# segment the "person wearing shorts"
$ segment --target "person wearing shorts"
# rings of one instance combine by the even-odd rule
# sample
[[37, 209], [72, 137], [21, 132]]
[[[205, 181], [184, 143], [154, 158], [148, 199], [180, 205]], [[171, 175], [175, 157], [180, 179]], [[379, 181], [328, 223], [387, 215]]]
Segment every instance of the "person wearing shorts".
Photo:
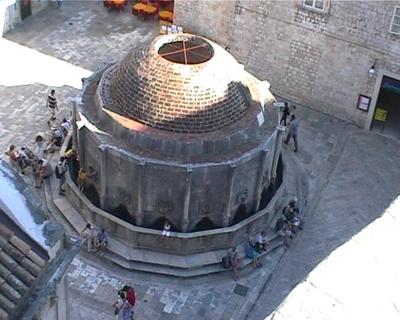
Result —
[[47, 101], [47, 106], [50, 110], [50, 117], [47, 122], [50, 127], [51, 127], [51, 123], [56, 119], [55, 115], [58, 110], [57, 99], [55, 96], [55, 91], [54, 88], [48, 96]]

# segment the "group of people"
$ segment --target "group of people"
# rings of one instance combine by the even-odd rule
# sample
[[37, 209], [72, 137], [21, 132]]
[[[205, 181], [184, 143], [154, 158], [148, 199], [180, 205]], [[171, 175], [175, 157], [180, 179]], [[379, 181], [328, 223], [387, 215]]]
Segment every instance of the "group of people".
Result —
[[[56, 112], [59, 110], [56, 96], [55, 95], [55, 90], [51, 90], [46, 104], [50, 111], [50, 117], [47, 122], [51, 129], [50, 138], [47, 144], [43, 134], [37, 134], [34, 140], [34, 144], [36, 148], [34, 152], [28, 147], [24, 146], [19, 149], [14, 145], [11, 145], [6, 152], [9, 158], [9, 164], [24, 176], [30, 168], [34, 178], [36, 188], [41, 188], [43, 184], [43, 180], [49, 177], [53, 174], [53, 168], [45, 156], [46, 153], [51, 153], [59, 150], [71, 126], [71, 119], [67, 120], [65, 117], [58, 125], [53, 125], [53, 123], [56, 119]], [[65, 182], [66, 159], [65, 157], [60, 159], [60, 194], [63, 194], [63, 186]]]
[[[114, 313], [117, 320], [132, 320], [134, 315], [134, 309], [136, 302], [136, 294], [133, 286], [125, 285], [122, 289], [118, 291], [117, 296], [117, 301], [113, 305], [115, 311]], [[88, 252], [95, 253], [105, 248], [108, 244], [108, 236], [104, 228], [101, 228], [100, 230], [88, 223], [85, 227], [80, 233], [80, 235], [85, 241]]]
[[[297, 231], [303, 229], [303, 218], [297, 203], [297, 198], [293, 198], [283, 209], [275, 225], [275, 232], [283, 238], [283, 242], [285, 246], [289, 247], [289, 239], [293, 239], [293, 235], [297, 233]], [[267, 232], [264, 230], [253, 238], [249, 238], [244, 245], [244, 249], [245, 257], [251, 259], [253, 268], [260, 268], [262, 264], [259, 259], [260, 255], [264, 252], [266, 252], [270, 243], [267, 236]], [[221, 266], [226, 269], [231, 268], [233, 272], [233, 277], [235, 281], [239, 279], [239, 262], [240, 262], [238, 250], [234, 245], [222, 259]]]
[[20, 173], [24, 175], [29, 171], [33, 173], [35, 187], [40, 189], [43, 185], [43, 181], [51, 176], [54, 172], [59, 182], [59, 194], [64, 196], [65, 192], [64, 188], [66, 177], [66, 173], [69, 169], [73, 181], [78, 184], [80, 190], [83, 192], [86, 181], [88, 177], [93, 176], [96, 172], [87, 172], [79, 168], [78, 152], [73, 148], [69, 149], [64, 156], [60, 157], [54, 169], [46, 158], [46, 153], [53, 153], [60, 150], [65, 138], [72, 126], [72, 118], [63, 118], [60, 122], [56, 123], [57, 118], [55, 114], [59, 111], [57, 99], [55, 95], [55, 90], [53, 89], [48, 96], [46, 106], [50, 111], [50, 116], [47, 121], [50, 128], [50, 136], [47, 142], [44, 135], [40, 133], [35, 136], [34, 143], [35, 149], [32, 150], [26, 146], [19, 149], [14, 145], [10, 145], [9, 149], [5, 152], [9, 159], [9, 164]]
[[283, 208], [282, 213], [276, 223], [275, 228], [275, 232], [279, 235], [283, 237], [285, 246], [289, 246], [289, 239], [292, 239], [294, 234], [296, 234], [298, 230], [303, 228], [303, 218], [297, 204], [297, 198], [293, 198], [293, 199], [289, 201], [288, 205]]
[[80, 233], [81, 237], [85, 240], [87, 247], [88, 252], [96, 252], [104, 248], [108, 245], [108, 237], [106, 232], [104, 228], [103, 228], [99, 230], [93, 226], [89, 223], [88, 222], [85, 227]]
[[[262, 265], [259, 259], [260, 254], [267, 251], [268, 246], [269, 242], [266, 231], [262, 231], [261, 233], [257, 234], [255, 238], [249, 238], [245, 244], [245, 256], [252, 260], [252, 266], [255, 268], [260, 268]], [[235, 281], [239, 279], [239, 261], [240, 261], [236, 245], [228, 251], [227, 255], [223, 257], [221, 263], [223, 268], [227, 269], [232, 268], [233, 273], [233, 277]]]

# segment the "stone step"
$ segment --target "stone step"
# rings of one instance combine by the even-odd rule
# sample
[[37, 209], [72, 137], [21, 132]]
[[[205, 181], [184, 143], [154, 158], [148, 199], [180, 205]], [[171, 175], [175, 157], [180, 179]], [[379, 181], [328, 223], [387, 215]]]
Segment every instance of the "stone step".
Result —
[[[157, 273], [187, 278], [225, 271], [220, 266], [221, 259], [227, 252], [227, 250], [216, 250], [209, 252], [195, 254], [188, 256], [173, 255], [139, 248], [133, 248], [116, 239], [109, 237], [109, 244], [106, 251], [103, 253], [105, 258], [118, 265], [126, 269], [137, 270], [146, 272]], [[53, 192], [53, 203], [69, 223], [78, 234], [84, 228], [87, 222], [82, 217], [64, 197]], [[268, 252], [262, 254], [263, 257], [283, 245], [280, 237], [270, 231], [268, 231], [270, 244]], [[238, 249], [241, 260], [242, 268], [251, 264], [251, 260], [245, 257], [244, 250], [244, 245], [239, 245]], [[52, 179], [51, 184], [53, 185], [59, 181]]]
[[[123, 258], [127, 260], [142, 261], [146, 261], [153, 264], [158, 264], [181, 268], [191, 268], [210, 264], [219, 263], [224, 255], [226, 255], [227, 251], [226, 249], [209, 251], [210, 252], [197, 253], [185, 256], [174, 254], [159, 252], [151, 250], [137, 248], [133, 248], [123, 242], [116, 239], [110, 238], [107, 250], [117, 253]], [[280, 241], [279, 237], [275, 233], [269, 232], [268, 240], [273, 247], [275, 241]], [[240, 256], [245, 256], [244, 251], [244, 244], [237, 247]]]
[[[222, 258], [226, 253], [225, 249], [215, 255], [220, 255], [220, 259], [215, 259], [212, 263], [204, 264], [197, 259], [193, 259], [200, 262], [200, 263], [196, 265], [194, 264], [190, 267], [182, 265], [180, 266], [168, 264], [166, 261], [158, 261], [157, 263], [153, 263], [148, 260], [144, 261], [136, 260], [129, 260], [113, 251], [107, 250], [103, 253], [103, 257], [118, 265], [123, 268], [128, 269], [146, 272], [168, 275], [177, 277], [186, 278], [196, 277], [213, 273], [229, 271], [229, 269], [223, 269], [220, 264]], [[270, 260], [277, 255], [280, 257], [284, 249], [283, 243], [279, 237], [276, 237], [271, 243], [268, 251], [260, 255], [260, 260], [264, 266], [268, 265]], [[242, 252], [240, 262], [240, 268], [243, 272], [246, 268], [252, 269], [251, 264], [252, 260], [244, 256]], [[186, 258], [190, 261], [190, 256]]]
[[80, 233], [85, 227], [87, 223], [82, 217], [67, 200], [64, 199], [62, 195], [58, 197], [53, 199], [53, 201], [55, 205], [62, 213], [65, 218], [73, 228], [76, 233], [80, 234]]
[[[83, 218], [79, 212], [72, 206], [65, 196], [59, 195], [58, 190], [58, 178], [57, 180], [54, 174], [50, 178], [50, 186], [52, 195], [51, 195], [53, 203], [57, 209], [61, 212], [63, 216], [68, 222], [73, 231], [79, 234], [83, 230], [87, 223]], [[47, 193], [46, 196], [47, 199]]]

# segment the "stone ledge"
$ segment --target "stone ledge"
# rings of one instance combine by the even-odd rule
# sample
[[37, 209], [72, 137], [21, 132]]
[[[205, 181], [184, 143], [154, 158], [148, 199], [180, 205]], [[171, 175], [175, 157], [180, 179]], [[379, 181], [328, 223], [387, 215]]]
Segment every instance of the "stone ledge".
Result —
[[[227, 272], [232, 272], [232, 268], [226, 269], [221, 268], [221, 259], [226, 254], [226, 250], [221, 250], [215, 253], [215, 258], [212, 263], [204, 264], [201, 262], [200, 257], [195, 255], [187, 257], [186, 258], [193, 261], [197, 260], [197, 264], [190, 267], [179, 266], [174, 266], [160, 261], [157, 263], [152, 263], [148, 261], [128, 260], [115, 252], [107, 250], [102, 256], [115, 264], [125, 269], [131, 269], [146, 272], [167, 275], [182, 278], [188, 278], [202, 276], [214, 273]], [[279, 259], [284, 250], [283, 244], [280, 238], [276, 237], [270, 245], [270, 249], [266, 252], [260, 255], [260, 260], [264, 266], [264, 268], [268, 266], [270, 262]], [[251, 265], [252, 260], [244, 256], [243, 252], [240, 253], [240, 268], [241, 272], [253, 269]], [[239, 250], [244, 251], [242, 245]]]

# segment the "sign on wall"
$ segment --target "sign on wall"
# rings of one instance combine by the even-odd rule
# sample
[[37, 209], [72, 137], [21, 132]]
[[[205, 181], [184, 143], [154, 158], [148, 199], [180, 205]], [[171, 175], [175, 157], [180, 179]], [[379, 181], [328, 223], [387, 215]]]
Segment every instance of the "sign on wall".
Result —
[[370, 97], [360, 94], [358, 100], [357, 107], [358, 109], [363, 111], [368, 112], [371, 100], [371, 97]]
[[375, 114], [374, 119], [380, 121], [385, 122], [386, 120], [387, 114], [387, 110], [381, 109], [382, 108], [377, 108]]

